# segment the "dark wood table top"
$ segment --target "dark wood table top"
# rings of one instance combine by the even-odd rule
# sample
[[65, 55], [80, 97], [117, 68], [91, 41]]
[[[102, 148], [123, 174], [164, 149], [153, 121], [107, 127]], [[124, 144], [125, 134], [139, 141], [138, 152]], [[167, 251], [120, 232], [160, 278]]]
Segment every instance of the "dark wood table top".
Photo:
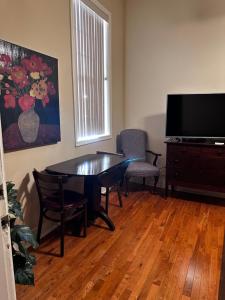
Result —
[[82, 156], [56, 164], [47, 167], [46, 170], [50, 172], [64, 174], [68, 175], [85, 176], [97, 176], [103, 172], [108, 170], [113, 167], [126, 161], [127, 161], [127, 158], [114, 155], [106, 154], [89, 154]]

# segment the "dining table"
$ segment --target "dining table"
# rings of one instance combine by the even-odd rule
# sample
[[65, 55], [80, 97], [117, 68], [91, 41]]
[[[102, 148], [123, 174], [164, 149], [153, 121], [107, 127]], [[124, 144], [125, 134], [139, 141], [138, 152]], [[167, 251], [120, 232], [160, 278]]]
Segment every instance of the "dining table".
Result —
[[106, 224], [111, 231], [115, 231], [115, 226], [113, 222], [110, 218], [101, 204], [101, 187], [98, 178], [102, 173], [107, 172], [110, 174], [110, 169], [124, 164], [128, 162], [128, 159], [122, 156], [120, 156], [113, 154], [104, 153], [100, 154], [89, 154], [78, 157], [55, 164], [47, 167], [46, 169], [47, 173], [64, 175], [71, 176], [82, 176], [84, 179], [84, 193], [88, 201], [88, 216], [89, 220], [93, 221], [97, 218], [101, 218]]

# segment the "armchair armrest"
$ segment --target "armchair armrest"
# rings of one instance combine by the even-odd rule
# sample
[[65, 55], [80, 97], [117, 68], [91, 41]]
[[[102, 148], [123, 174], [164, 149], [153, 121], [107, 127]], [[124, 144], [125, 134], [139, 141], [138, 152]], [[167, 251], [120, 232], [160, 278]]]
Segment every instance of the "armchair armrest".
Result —
[[152, 154], [154, 156], [155, 156], [153, 163], [154, 166], [156, 166], [158, 158], [159, 157], [163, 155], [159, 153], [156, 153], [150, 150], [146, 150], [146, 152]]

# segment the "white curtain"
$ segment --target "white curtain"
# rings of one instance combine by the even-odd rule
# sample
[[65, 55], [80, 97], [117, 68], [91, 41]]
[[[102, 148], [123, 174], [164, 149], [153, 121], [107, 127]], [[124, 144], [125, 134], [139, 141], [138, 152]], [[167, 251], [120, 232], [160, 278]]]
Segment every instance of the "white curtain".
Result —
[[104, 57], [106, 48], [104, 44], [105, 40], [108, 23], [105, 19], [94, 11], [80, 0], [75, 0], [76, 39], [76, 58], [77, 100], [75, 109], [76, 115], [76, 132], [77, 142], [97, 138], [95, 137], [106, 135], [106, 105], [105, 99], [106, 93], [106, 81], [108, 80], [105, 66], [104, 68], [105, 61]]

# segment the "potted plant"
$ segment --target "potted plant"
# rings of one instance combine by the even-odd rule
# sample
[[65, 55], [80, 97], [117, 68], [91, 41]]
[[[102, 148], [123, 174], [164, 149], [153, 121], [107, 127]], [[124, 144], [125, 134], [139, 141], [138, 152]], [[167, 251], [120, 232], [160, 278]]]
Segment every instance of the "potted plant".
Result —
[[[11, 235], [12, 251], [14, 270], [15, 278], [15, 282], [19, 284], [30, 285], [34, 285], [34, 276], [33, 267], [36, 262], [35, 257], [29, 253], [28, 247], [31, 246], [34, 248], [38, 248], [38, 244], [29, 226], [25, 225], [23, 222], [23, 214], [20, 202], [17, 199], [17, 191], [14, 187], [16, 186], [11, 182], [7, 182], [8, 207], [9, 209], [10, 225]], [[18, 224], [17, 220], [22, 221]]]

